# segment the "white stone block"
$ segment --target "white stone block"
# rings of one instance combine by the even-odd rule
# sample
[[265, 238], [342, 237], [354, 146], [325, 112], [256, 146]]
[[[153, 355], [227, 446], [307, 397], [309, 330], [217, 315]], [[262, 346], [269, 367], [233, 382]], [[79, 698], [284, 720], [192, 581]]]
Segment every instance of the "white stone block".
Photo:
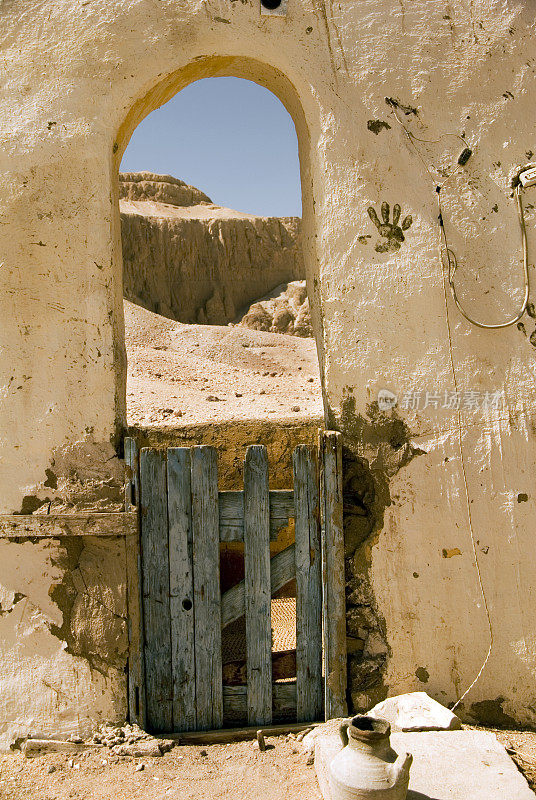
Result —
[[[460, 731], [400, 732], [391, 735], [391, 745], [396, 752], [411, 752], [414, 758], [410, 773], [410, 781], [407, 800], [534, 800], [534, 794], [493, 733], [471, 730]], [[315, 766], [320, 787], [324, 800], [332, 800], [329, 784], [329, 763], [342, 746], [337, 734], [316, 737]]]
[[461, 721], [454, 713], [430, 697], [424, 692], [414, 692], [388, 698], [375, 706], [366, 715], [383, 719], [390, 723], [392, 731], [412, 731], [457, 730], [461, 728]]

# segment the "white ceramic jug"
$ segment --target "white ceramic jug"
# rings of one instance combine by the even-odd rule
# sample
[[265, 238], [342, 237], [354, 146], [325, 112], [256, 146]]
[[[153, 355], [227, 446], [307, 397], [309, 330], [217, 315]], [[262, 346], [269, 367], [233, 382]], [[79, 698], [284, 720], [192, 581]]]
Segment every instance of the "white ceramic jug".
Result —
[[387, 721], [360, 715], [340, 725], [340, 734], [344, 747], [333, 759], [330, 765], [329, 772], [332, 800], [405, 800], [408, 788], [410, 767], [413, 759], [411, 754], [405, 753], [398, 756], [390, 745], [390, 726]]

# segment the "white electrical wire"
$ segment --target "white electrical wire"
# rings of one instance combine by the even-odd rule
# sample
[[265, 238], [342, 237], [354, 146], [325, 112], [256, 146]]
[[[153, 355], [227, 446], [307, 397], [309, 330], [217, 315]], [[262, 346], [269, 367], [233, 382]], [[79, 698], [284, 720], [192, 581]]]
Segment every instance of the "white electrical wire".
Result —
[[518, 312], [513, 318], [501, 323], [485, 323], [475, 319], [466, 312], [458, 299], [454, 282], [454, 278], [458, 265], [455, 253], [449, 248], [446, 235], [442, 212], [440, 194], [441, 187], [437, 187], [437, 193], [440, 225], [444, 244], [444, 251], [446, 255], [448, 267], [448, 279], [453, 299], [458, 309], [465, 319], [475, 326], [485, 329], [502, 329], [517, 323], [525, 313], [530, 294], [530, 283], [528, 263], [528, 251], [527, 236], [521, 192], [521, 186], [519, 183], [514, 190], [519, 223], [521, 231], [523, 256], [524, 296]]
[[[459, 164], [457, 169], [441, 184], [436, 186], [438, 206], [438, 215], [447, 263], [449, 286], [455, 303], [462, 316], [472, 324], [483, 329], [494, 330], [506, 328], [518, 322], [524, 314], [530, 295], [530, 281], [528, 263], [528, 246], [524, 212], [521, 194], [522, 186], [519, 182], [514, 189], [519, 224], [521, 232], [523, 257], [524, 295], [522, 303], [517, 314], [503, 323], [487, 323], [477, 320], [467, 313], [458, 298], [454, 282], [454, 277], [458, 267], [457, 259], [453, 250], [449, 247], [442, 213], [441, 194], [444, 187], [457, 173], [463, 164]], [[405, 133], [431, 179], [435, 179], [415, 143], [420, 142], [426, 144], [438, 143], [440, 139], [450, 136], [458, 138], [467, 147], [465, 139], [458, 134], [448, 133], [435, 140], [426, 140], [417, 137], [407, 129], [397, 114], [397, 102], [391, 98], [386, 98], [386, 102], [390, 107], [395, 118]], [[441, 255], [443, 263], [443, 251]]]
[[[457, 420], [458, 446], [466, 503], [467, 519], [473, 554], [473, 562], [475, 566], [480, 593], [485, 611], [488, 628], [489, 640], [488, 649], [483, 662], [475, 678], [451, 708], [453, 712], [476, 684], [484, 671], [491, 655], [494, 643], [494, 634], [492, 621], [484, 586], [476, 547], [476, 543], [472, 520], [471, 506], [463, 446], [462, 425], [461, 411], [457, 408]], [[448, 298], [446, 286], [445, 271], [443, 269], [443, 289], [447, 328], [449, 341], [449, 354], [455, 390], [458, 394], [458, 382], [453, 353], [452, 335], [450, 322]]]

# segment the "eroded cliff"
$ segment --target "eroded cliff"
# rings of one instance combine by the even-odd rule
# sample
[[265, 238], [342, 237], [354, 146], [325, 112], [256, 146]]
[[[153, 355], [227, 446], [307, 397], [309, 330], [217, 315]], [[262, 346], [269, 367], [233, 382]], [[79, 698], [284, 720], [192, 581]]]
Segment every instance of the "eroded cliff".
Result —
[[185, 323], [224, 324], [235, 319], [241, 310], [269, 292], [279, 284], [303, 278], [304, 272], [299, 236], [300, 218], [258, 217], [214, 205], [207, 195], [175, 178], [143, 172], [120, 174], [120, 200], [125, 297], [153, 311]]

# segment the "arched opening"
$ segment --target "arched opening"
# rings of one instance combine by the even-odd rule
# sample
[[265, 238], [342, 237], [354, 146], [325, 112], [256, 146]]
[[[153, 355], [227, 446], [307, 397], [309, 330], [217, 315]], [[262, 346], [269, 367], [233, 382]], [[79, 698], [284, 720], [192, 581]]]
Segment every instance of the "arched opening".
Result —
[[[214, 78], [194, 82], [143, 121], [133, 135], [121, 163], [120, 196], [126, 336], [128, 354], [127, 419], [129, 427], [170, 427], [239, 421], [248, 419], [298, 422], [322, 417], [318, 369], [305, 281], [301, 225], [301, 197], [296, 133], [290, 116], [272, 93], [253, 82], [235, 78]], [[140, 307], [160, 317], [141, 312]]]
[[[310, 184], [306, 157], [299, 159], [295, 123], [276, 97], [256, 82], [221, 76], [190, 83], [162, 109], [147, 117], [133, 135], [123, 155], [119, 180], [127, 357], [127, 420], [129, 433], [143, 446], [214, 445], [218, 451], [219, 490], [241, 491], [245, 450], [254, 443], [267, 445], [272, 490], [292, 487], [292, 453], [297, 444], [314, 444], [323, 420], [321, 385], [307, 289], [308, 233], [301, 220], [301, 186]], [[296, 590], [294, 578], [278, 589], [271, 602], [272, 630], [272, 665], [274, 682], [296, 678]], [[243, 615], [222, 631], [223, 686], [243, 685], [245, 681], [246, 629]], [[220, 583], [222, 595], [245, 579], [244, 543], [233, 541], [220, 545]], [[269, 547], [272, 557], [292, 545], [295, 527], [288, 520]], [[303, 196], [311, 222], [312, 197]], [[302, 140], [306, 132], [301, 114]], [[228, 724], [245, 720], [226, 718]]]

